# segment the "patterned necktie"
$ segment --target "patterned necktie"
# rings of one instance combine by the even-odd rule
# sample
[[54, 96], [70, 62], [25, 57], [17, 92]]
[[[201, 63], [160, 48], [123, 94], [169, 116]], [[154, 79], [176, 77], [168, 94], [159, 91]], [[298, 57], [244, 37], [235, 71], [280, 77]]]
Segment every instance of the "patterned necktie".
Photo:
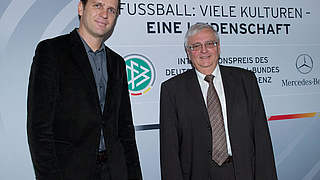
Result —
[[205, 79], [209, 84], [208, 92], [207, 93], [207, 109], [209, 117], [212, 130], [212, 160], [214, 160], [220, 167], [223, 163], [228, 157], [226, 138], [221, 106], [217, 93], [213, 84], [213, 80], [214, 76], [212, 75], [206, 75]]

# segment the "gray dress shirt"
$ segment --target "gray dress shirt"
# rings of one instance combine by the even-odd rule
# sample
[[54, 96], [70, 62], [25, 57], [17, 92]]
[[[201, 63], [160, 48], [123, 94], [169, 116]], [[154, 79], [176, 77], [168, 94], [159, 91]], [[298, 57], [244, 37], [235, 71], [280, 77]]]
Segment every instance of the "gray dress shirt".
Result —
[[[101, 112], [103, 112], [104, 107], [105, 103], [106, 96], [107, 80], [108, 82], [107, 67], [106, 52], [104, 44], [101, 45], [100, 49], [94, 52], [93, 51], [85, 41], [81, 38], [82, 41], [85, 47], [88, 57], [94, 76], [100, 103]], [[102, 151], [106, 149], [104, 140], [103, 136], [103, 132], [101, 128], [101, 134], [99, 147], [99, 151]]]

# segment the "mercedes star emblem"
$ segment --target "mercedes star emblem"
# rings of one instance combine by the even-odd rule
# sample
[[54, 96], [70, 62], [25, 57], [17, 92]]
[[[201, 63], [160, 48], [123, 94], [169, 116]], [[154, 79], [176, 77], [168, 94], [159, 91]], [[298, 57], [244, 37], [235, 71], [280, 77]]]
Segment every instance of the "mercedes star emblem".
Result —
[[311, 57], [309, 55], [305, 54], [300, 54], [302, 55], [299, 55], [296, 61], [296, 67], [299, 72], [303, 74], [307, 74], [307, 73], [311, 72], [311, 71], [313, 68], [313, 61]]

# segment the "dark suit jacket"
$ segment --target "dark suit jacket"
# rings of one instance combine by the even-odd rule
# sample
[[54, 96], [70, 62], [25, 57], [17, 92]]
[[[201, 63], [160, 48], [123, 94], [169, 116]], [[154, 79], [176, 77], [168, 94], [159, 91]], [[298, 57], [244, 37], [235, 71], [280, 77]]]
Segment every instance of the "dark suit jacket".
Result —
[[96, 160], [101, 128], [103, 129], [107, 152], [109, 170], [113, 180], [141, 179], [141, 173], [133, 126], [124, 59], [110, 49], [106, 47], [108, 77], [105, 108], [102, 114], [100, 107], [93, 73], [83, 44], [76, 30], [68, 34], [40, 42], [37, 47], [33, 61], [29, 80], [27, 128], [29, 145], [36, 176], [40, 180], [91, 180], [96, 166]]
[[[160, 112], [160, 145], [161, 171], [163, 180], [209, 180], [212, 144], [211, 139], [211, 128], [206, 107], [195, 70], [191, 69], [163, 83], [161, 87]], [[221, 73], [226, 99], [228, 123], [236, 180], [273, 180], [277, 179], [273, 153], [264, 107], [258, 85], [254, 73], [239, 68], [220, 66]]]

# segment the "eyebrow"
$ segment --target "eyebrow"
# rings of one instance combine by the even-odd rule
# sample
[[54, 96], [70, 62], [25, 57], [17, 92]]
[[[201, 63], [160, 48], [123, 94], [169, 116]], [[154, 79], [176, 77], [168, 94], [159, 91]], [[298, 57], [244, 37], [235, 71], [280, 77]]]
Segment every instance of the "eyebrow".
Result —
[[[204, 43], [211, 42], [219, 42], [216, 40], [206, 40], [208, 41], [204, 41]], [[191, 44], [198, 44], [196, 43], [203, 44], [201, 42], [196, 42]]]

